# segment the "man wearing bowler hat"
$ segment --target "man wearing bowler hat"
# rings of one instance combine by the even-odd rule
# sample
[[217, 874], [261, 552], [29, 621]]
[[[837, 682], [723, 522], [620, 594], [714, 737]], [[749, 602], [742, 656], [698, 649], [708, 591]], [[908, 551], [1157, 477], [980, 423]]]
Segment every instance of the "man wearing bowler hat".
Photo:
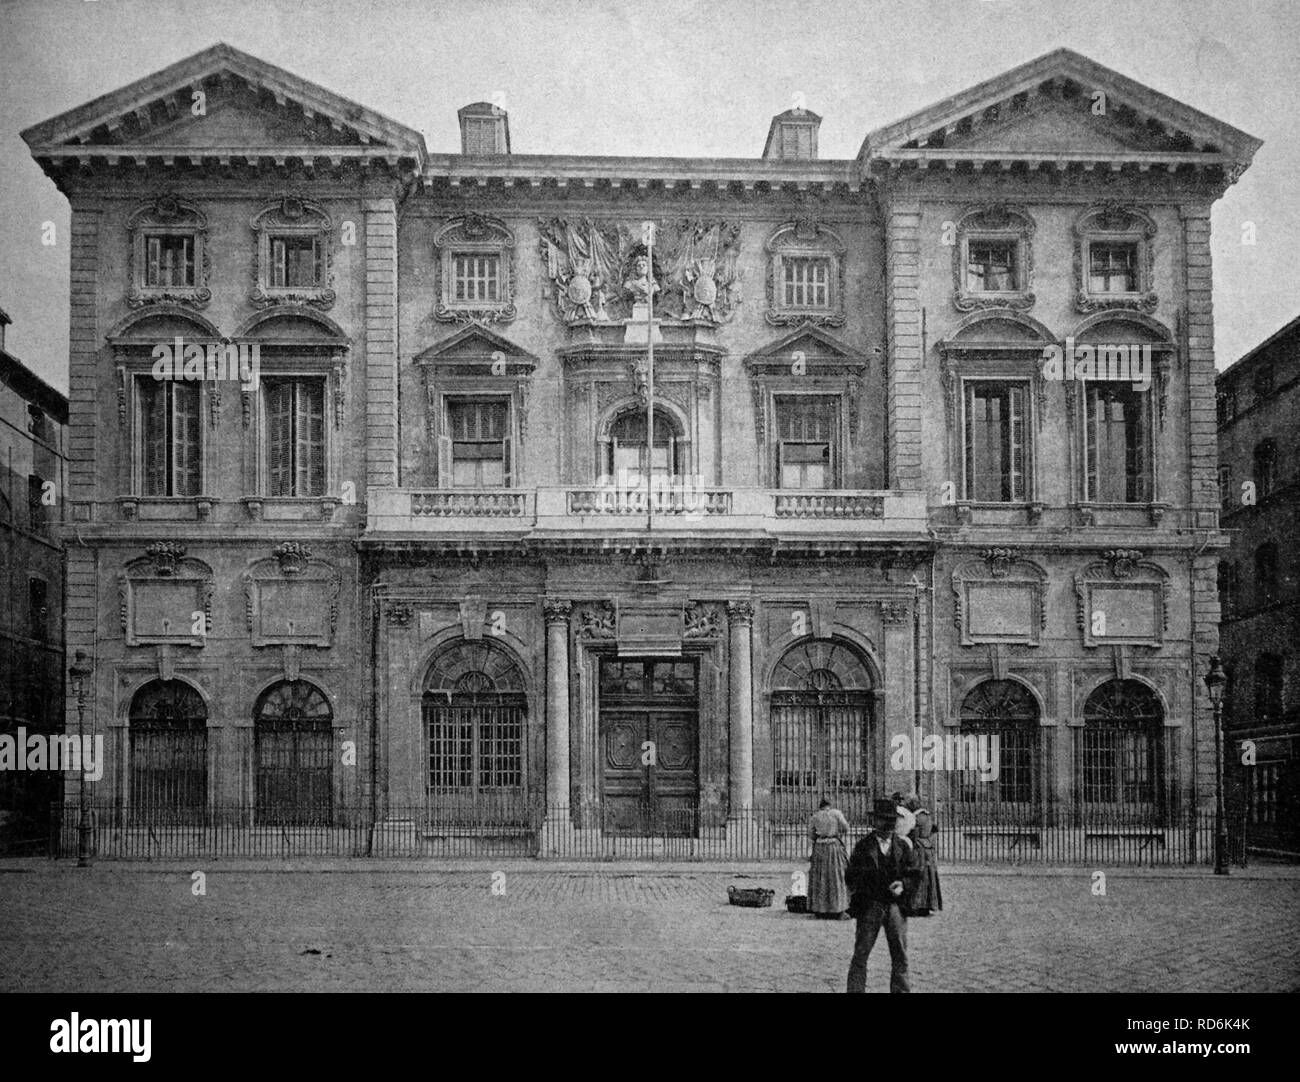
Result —
[[909, 992], [906, 940], [906, 917], [900, 906], [910, 894], [920, 872], [912, 847], [894, 833], [899, 811], [893, 799], [878, 799], [873, 802], [873, 832], [857, 843], [851, 856], [846, 874], [846, 882], [851, 895], [848, 913], [856, 919], [855, 945], [847, 982], [847, 992], [865, 992], [867, 959], [882, 927], [885, 931], [891, 958], [890, 991], [896, 993]]

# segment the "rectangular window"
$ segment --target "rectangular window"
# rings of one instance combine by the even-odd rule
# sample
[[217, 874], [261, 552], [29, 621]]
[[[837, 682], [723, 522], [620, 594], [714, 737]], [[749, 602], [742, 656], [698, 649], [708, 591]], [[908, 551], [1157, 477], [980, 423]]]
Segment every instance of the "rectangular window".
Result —
[[270, 286], [275, 287], [314, 287], [322, 284], [321, 245], [318, 237], [314, 235], [290, 235], [270, 237]]
[[1017, 243], [1014, 239], [1000, 240], [984, 240], [972, 239], [968, 241], [967, 288], [973, 292], [1012, 292], [1018, 289]]
[[29, 581], [29, 619], [30, 635], [34, 638], [42, 640], [48, 637], [48, 584], [42, 579], [32, 577]]
[[811, 125], [783, 123], [781, 127], [781, 158], [788, 160], [810, 160], [812, 156], [812, 130]]
[[1093, 293], [1130, 293], [1138, 291], [1138, 246], [1136, 242], [1092, 242], [1089, 246], [1089, 291]]
[[783, 303], [784, 307], [825, 309], [831, 307], [830, 285], [831, 263], [830, 258], [812, 257], [786, 257], [782, 259], [783, 277]]
[[970, 381], [965, 384], [965, 499], [977, 502], [1011, 502], [1029, 499], [1028, 385], [1020, 382]]
[[140, 443], [143, 496], [196, 496], [200, 489], [200, 396], [198, 383], [144, 380], [139, 381], [140, 401]]
[[496, 303], [500, 298], [500, 256], [496, 254], [458, 254], [453, 257], [453, 293], [451, 299], [453, 303]]
[[150, 287], [191, 287], [195, 285], [195, 237], [188, 235], [146, 235], [144, 239], [146, 254], [145, 286]]
[[1085, 500], [1114, 504], [1150, 501], [1150, 456], [1146, 400], [1143, 393], [1126, 384], [1093, 384], [1085, 386]]
[[315, 497], [325, 493], [325, 425], [324, 408], [325, 388], [323, 379], [270, 380], [266, 384], [266, 404], [267, 494], [279, 497]]
[[775, 402], [777, 438], [777, 487], [784, 489], [828, 489], [836, 486], [835, 472], [839, 434], [839, 399], [834, 396], [797, 395], [777, 398]]
[[447, 401], [447, 413], [451, 460], [451, 484], [459, 488], [480, 488], [501, 487], [507, 485], [508, 465], [508, 402], [503, 399], [460, 399]]
[[1221, 506], [1225, 512], [1233, 510], [1236, 505], [1235, 493], [1232, 485], [1231, 466], [1221, 464], [1218, 468], [1218, 483]]
[[46, 532], [48, 520], [44, 501], [45, 481], [40, 475], [29, 475], [28, 484], [28, 520], [30, 529], [38, 534]]

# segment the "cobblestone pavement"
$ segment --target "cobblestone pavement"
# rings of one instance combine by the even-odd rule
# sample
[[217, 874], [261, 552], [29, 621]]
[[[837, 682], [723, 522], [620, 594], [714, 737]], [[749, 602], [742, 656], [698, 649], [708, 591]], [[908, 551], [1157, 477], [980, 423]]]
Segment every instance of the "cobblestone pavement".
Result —
[[[248, 870], [208, 867], [204, 896], [194, 896], [190, 870], [102, 864], [88, 870], [34, 862], [0, 871], [0, 991], [197, 991], [212, 990], [841, 991], [855, 926], [788, 914], [780, 904], [791, 883], [789, 871], [751, 871], [747, 878], [701, 869], [675, 873], [603, 867], [558, 871], [534, 864], [505, 865], [494, 895], [493, 869], [325, 871]], [[943, 877], [945, 909], [939, 916], [908, 922], [915, 991], [1300, 991], [1300, 877], [1244, 878], [1111, 873], [1103, 896], [1093, 894], [1090, 872], [1012, 875], [966, 871]], [[778, 891], [773, 909], [745, 909], [727, 905], [726, 886], [767, 885]], [[888, 953], [882, 936], [869, 966], [868, 989], [884, 991], [888, 983]]]

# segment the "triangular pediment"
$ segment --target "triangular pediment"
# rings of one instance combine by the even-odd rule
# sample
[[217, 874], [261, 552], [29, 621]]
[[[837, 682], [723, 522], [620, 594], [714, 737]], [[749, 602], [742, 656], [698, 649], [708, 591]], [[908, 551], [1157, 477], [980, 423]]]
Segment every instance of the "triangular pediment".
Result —
[[283, 149], [293, 147], [350, 147], [423, 161], [425, 150], [421, 134], [302, 78], [224, 44], [218, 44], [160, 71], [24, 131], [21, 135], [35, 153], [75, 149], [86, 156], [118, 148], [127, 153], [138, 148], [208, 148], [230, 151]]
[[537, 357], [503, 336], [478, 323], [472, 323], [454, 334], [425, 349], [413, 358], [416, 365], [439, 365], [452, 364], [489, 366], [496, 360], [504, 359], [512, 370], [524, 369], [531, 371], [537, 364]]
[[804, 324], [750, 355], [752, 359], [765, 361], [776, 360], [788, 362], [795, 353], [801, 353], [810, 358], [821, 358], [848, 361], [862, 361], [862, 355], [822, 328], [811, 324]]
[[1066, 159], [1147, 157], [1246, 166], [1261, 143], [1254, 137], [1068, 49], [1059, 49], [871, 133], [863, 145], [863, 159], [926, 158], [935, 159], [1007, 155]]

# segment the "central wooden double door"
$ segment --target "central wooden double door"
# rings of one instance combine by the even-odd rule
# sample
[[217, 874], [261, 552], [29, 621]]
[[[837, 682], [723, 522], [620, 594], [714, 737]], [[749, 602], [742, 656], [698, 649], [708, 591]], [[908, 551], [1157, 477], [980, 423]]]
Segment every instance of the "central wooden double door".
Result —
[[679, 659], [603, 660], [601, 664], [599, 720], [602, 781], [603, 829], [613, 835], [694, 836], [698, 803], [698, 718], [697, 671], [694, 661]]

